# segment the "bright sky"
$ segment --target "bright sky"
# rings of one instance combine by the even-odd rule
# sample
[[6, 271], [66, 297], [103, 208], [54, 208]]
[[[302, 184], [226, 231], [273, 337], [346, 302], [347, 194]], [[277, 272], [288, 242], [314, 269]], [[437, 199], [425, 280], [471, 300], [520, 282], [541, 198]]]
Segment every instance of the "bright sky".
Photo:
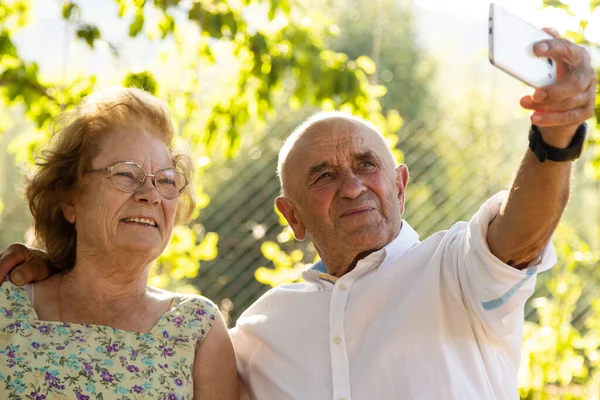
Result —
[[[578, 19], [570, 16], [562, 10], [550, 9], [540, 9], [542, 5], [542, 0], [498, 0], [494, 2], [502, 6], [513, 13], [540, 27], [551, 26], [562, 32], [566, 30], [577, 30]], [[489, 1], [481, 0], [412, 0], [421, 8], [440, 13], [448, 14], [455, 18], [463, 18], [476, 20], [487, 19]], [[562, 0], [562, 2], [569, 5], [578, 18], [583, 19], [587, 17], [589, 21], [586, 36], [590, 41], [600, 43], [600, 12], [598, 8], [591, 16], [589, 8], [590, 0]]]

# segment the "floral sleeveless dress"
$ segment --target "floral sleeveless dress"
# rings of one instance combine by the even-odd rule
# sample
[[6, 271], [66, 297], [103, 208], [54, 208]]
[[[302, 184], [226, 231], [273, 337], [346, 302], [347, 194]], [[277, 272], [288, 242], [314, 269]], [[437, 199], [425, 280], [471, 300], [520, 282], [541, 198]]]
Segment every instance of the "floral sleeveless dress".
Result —
[[196, 345], [202, 341], [214, 322], [217, 308], [210, 300], [199, 296], [176, 295], [171, 307], [149, 333], [135, 333], [103, 326], [40, 321], [24, 289], [6, 281], [0, 287], [0, 399], [33, 399], [37, 400], [64, 399], [165, 399], [170, 400], [189, 399], [193, 397], [192, 369]]

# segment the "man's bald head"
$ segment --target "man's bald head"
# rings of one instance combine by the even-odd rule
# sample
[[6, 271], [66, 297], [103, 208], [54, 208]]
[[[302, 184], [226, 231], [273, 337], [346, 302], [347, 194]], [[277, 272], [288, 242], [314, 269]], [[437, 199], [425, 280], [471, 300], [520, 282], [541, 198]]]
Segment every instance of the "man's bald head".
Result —
[[321, 112], [314, 115], [299, 126], [288, 136], [280, 150], [278, 157], [277, 174], [279, 178], [283, 196], [289, 195], [289, 179], [290, 167], [289, 162], [290, 156], [298, 150], [297, 145], [307, 133], [317, 132], [321, 131], [323, 135], [326, 135], [338, 127], [342, 126], [347, 129], [353, 129], [359, 131], [370, 131], [378, 135], [382, 143], [385, 154], [381, 154], [382, 157], [387, 157], [394, 162], [393, 156], [380, 131], [370, 122], [364, 119], [342, 112], [335, 111], [333, 112]]

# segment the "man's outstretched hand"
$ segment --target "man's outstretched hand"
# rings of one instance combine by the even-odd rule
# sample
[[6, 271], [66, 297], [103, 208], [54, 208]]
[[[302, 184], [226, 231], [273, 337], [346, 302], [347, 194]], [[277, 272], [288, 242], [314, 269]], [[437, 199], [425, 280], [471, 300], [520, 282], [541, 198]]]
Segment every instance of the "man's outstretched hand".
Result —
[[52, 274], [52, 270], [47, 263], [47, 254], [43, 251], [38, 249], [30, 248], [20, 243], [13, 243], [0, 253], [0, 284], [4, 281], [7, 274], [14, 285], [23, 285], [29, 282], [43, 280]]
[[552, 58], [557, 66], [557, 82], [545, 87], [536, 89], [533, 94], [522, 97], [520, 103], [523, 108], [533, 111], [530, 122], [538, 126], [545, 142], [557, 148], [564, 148], [569, 145], [578, 126], [593, 116], [594, 112], [596, 93], [596, 74], [591, 65], [589, 53], [583, 47], [579, 46], [568, 40], [560, 38], [556, 30], [548, 28], [543, 29], [554, 38], [535, 43], [534, 50], [537, 56]]

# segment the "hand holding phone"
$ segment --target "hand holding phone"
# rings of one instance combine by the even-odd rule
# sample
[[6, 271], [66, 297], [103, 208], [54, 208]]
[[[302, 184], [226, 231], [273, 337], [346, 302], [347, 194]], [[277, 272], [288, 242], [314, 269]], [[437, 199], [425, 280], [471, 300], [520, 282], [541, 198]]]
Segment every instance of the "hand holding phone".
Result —
[[539, 41], [552, 38], [552, 36], [509, 12], [496, 4], [491, 2], [489, 12], [489, 60], [493, 65], [528, 85], [535, 88], [546, 86], [556, 82], [557, 69], [554, 61], [550, 58], [536, 56], [533, 50], [534, 44]]

